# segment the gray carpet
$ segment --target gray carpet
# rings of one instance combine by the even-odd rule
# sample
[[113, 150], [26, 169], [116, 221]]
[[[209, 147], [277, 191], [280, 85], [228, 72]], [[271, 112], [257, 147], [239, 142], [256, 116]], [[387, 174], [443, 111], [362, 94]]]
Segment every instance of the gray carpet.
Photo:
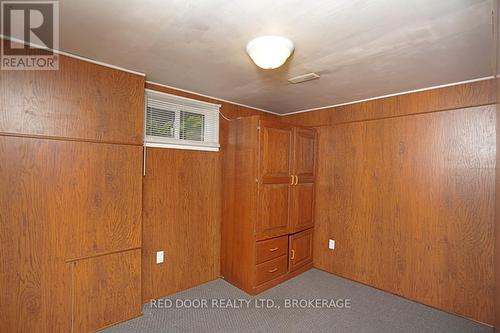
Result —
[[[482, 332], [493, 333], [492, 328], [409, 301], [404, 299], [336, 276], [314, 269], [305, 273], [255, 297], [251, 297], [222, 280], [218, 280], [172, 295], [156, 307], [152, 307], [150, 303], [144, 306], [144, 316], [115, 326], [101, 332], [169, 332], [315, 332]], [[208, 304], [203, 308], [176, 308], [176, 300], [197, 300], [201, 303], [204, 299]], [[321, 309], [321, 304], [297, 304], [303, 308], [290, 308], [287, 301], [296, 300], [324, 299], [329, 302]], [[269, 305], [271, 309], [262, 309], [264, 299], [270, 299]], [[230, 299], [232, 303], [223, 304], [221, 299]], [[247, 305], [237, 299], [244, 299], [251, 302]], [[336, 300], [335, 304], [330, 302], [330, 298]], [[242, 308], [233, 308], [240, 304]]]

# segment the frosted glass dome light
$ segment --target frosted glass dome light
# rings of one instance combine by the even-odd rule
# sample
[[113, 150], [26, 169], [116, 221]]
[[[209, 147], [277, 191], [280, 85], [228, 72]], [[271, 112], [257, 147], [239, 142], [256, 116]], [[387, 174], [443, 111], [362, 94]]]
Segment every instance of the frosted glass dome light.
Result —
[[261, 36], [250, 41], [246, 47], [246, 51], [256, 65], [264, 69], [274, 69], [279, 67], [285, 63], [285, 62], [292, 53], [294, 49], [294, 45], [289, 39], [279, 36]]

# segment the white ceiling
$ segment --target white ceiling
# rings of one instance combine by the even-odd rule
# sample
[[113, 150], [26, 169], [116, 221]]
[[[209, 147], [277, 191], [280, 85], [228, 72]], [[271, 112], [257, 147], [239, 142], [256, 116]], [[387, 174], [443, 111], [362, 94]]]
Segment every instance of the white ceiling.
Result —
[[[146, 73], [148, 80], [278, 113], [285, 113], [354, 101], [384, 95], [489, 76], [492, 72], [493, 48], [491, 18], [492, 0], [239, 0], [60, 0], [60, 48], [64, 51], [140, 72]], [[262, 70], [255, 66], [245, 52], [246, 43], [253, 38], [265, 34], [283, 35], [295, 42], [296, 52], [282, 68], [275, 70]], [[313, 71], [321, 75], [321, 79], [296, 85], [288, 84], [287, 78]]]

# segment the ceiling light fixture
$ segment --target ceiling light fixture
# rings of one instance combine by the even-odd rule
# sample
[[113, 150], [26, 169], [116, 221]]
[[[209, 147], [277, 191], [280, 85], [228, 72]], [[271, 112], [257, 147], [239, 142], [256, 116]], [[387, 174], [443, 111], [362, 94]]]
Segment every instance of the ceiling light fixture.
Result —
[[294, 49], [294, 45], [289, 39], [279, 36], [262, 36], [252, 40], [247, 44], [246, 51], [256, 65], [264, 69], [274, 69], [279, 67], [285, 63], [285, 62], [292, 53]]

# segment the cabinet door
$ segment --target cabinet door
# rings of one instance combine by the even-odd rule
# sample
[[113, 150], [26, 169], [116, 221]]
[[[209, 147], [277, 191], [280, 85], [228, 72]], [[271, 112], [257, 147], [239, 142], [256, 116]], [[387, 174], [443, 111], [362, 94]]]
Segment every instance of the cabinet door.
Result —
[[289, 265], [290, 271], [296, 270], [312, 262], [312, 238], [313, 236], [311, 228], [302, 232], [294, 234], [290, 236], [290, 244], [289, 246], [290, 250]]
[[264, 183], [289, 183], [292, 166], [292, 128], [290, 125], [272, 121], [261, 120], [259, 125], [260, 131], [260, 162], [259, 160], [260, 177]]
[[294, 128], [294, 138], [293, 169], [293, 174], [299, 177], [299, 182], [313, 182], [315, 177], [316, 161], [316, 151], [317, 135], [315, 129]]
[[291, 227], [293, 232], [297, 232], [312, 227], [314, 223], [314, 186], [316, 163], [316, 155], [317, 137], [315, 129], [294, 128], [293, 163], [293, 169], [292, 174], [297, 176], [291, 189]]
[[287, 234], [289, 230], [289, 184], [261, 184], [259, 187], [259, 211], [257, 225], [257, 237], [259, 240], [282, 235]]
[[314, 192], [315, 190], [314, 183], [300, 183], [291, 187], [291, 211], [290, 215], [292, 232], [296, 232], [313, 227], [314, 223]]
[[272, 121], [261, 120], [259, 124], [260, 128], [259, 147], [260, 145], [259, 155], [259, 208], [258, 219], [256, 227], [257, 239], [263, 239], [273, 237], [285, 234], [290, 230], [289, 223], [290, 187], [291, 181], [292, 159], [292, 137], [293, 131], [290, 125]]

